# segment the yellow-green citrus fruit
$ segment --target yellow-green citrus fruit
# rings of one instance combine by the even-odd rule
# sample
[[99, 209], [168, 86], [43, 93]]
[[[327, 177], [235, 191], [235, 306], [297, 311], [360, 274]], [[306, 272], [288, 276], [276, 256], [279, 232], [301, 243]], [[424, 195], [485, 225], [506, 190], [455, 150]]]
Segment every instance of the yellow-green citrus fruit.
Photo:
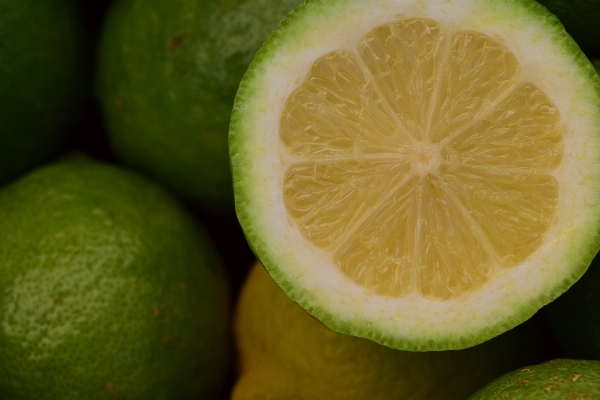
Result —
[[546, 7], [559, 18], [565, 27], [567, 32], [572, 36], [582, 49], [585, 52], [590, 56], [596, 57], [600, 56], [600, 2], [596, 0], [536, 0]]
[[115, 167], [76, 157], [39, 169], [6, 186], [0, 193], [0, 376], [0, 398], [4, 400], [181, 399], [215, 399], [222, 388], [230, 352], [228, 288], [218, 259], [206, 235], [164, 190], [138, 176]]
[[261, 47], [240, 84], [230, 124], [230, 150], [237, 215], [251, 247], [275, 281], [296, 302], [331, 329], [372, 340], [397, 349], [418, 351], [460, 349], [481, 343], [520, 324], [557, 297], [583, 275], [600, 246], [600, 76], [554, 15], [533, 0], [307, 0], [295, 8]]
[[240, 80], [255, 52], [285, 15], [300, 0], [117, 0], [107, 16], [98, 53], [99, 60], [97, 90], [101, 103], [110, 140], [117, 154], [125, 163], [153, 177], [187, 199], [210, 209], [233, 209], [232, 185], [228, 154], [227, 135], [233, 100]]
[[598, 398], [600, 394], [600, 361], [557, 359], [538, 365], [524, 367], [506, 374], [487, 385], [468, 399], [471, 400], [501, 400], [505, 399], [514, 400], [589, 400]]
[[0, 0], [0, 184], [5, 182], [46, 159], [58, 148], [77, 120], [88, 92], [88, 61], [86, 44], [78, 0]]
[[600, 257], [596, 257], [583, 277], [558, 299], [543, 308], [544, 313], [557, 339], [570, 357], [600, 360]]
[[235, 319], [235, 331], [241, 370], [232, 394], [231, 400], [328, 400], [395, 399], [462, 400], [496, 377], [519, 366], [543, 361], [551, 350], [549, 334], [536, 319], [481, 345], [466, 350], [418, 353], [391, 349], [368, 340], [337, 333], [320, 324], [286, 296], [258, 262], [251, 271], [241, 293]]

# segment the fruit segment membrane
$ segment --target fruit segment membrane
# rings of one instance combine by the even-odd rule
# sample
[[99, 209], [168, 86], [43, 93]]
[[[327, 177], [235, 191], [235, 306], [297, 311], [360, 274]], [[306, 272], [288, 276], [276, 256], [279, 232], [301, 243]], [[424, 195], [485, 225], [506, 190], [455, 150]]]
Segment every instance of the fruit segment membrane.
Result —
[[558, 182], [551, 174], [562, 161], [565, 128], [555, 104], [534, 84], [527, 81], [514, 54], [497, 40], [480, 32], [453, 30], [431, 19], [401, 19], [372, 29], [359, 43], [357, 49], [339, 49], [316, 59], [303, 82], [287, 98], [280, 121], [280, 140], [293, 161], [285, 173], [283, 190], [286, 209], [307, 241], [330, 254], [334, 264], [356, 283], [382, 296], [400, 297], [416, 291], [422, 296], [434, 300], [453, 299], [480, 288], [501, 270], [519, 265], [540, 247], [555, 218], [559, 196]]

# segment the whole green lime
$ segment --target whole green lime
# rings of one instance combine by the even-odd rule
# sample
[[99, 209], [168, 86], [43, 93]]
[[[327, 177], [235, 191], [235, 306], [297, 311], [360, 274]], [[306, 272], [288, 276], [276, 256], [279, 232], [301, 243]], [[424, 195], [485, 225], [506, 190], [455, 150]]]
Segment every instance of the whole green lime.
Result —
[[0, 335], [0, 398], [8, 400], [105, 399], [213, 399], [221, 389], [228, 365], [229, 344], [229, 312], [228, 289], [220, 264], [206, 235], [164, 190], [129, 172], [85, 159], [70, 159], [35, 171], [7, 186], [0, 193]]
[[187, 199], [208, 208], [233, 209], [233, 196], [228, 153], [228, 127], [234, 97], [240, 80], [255, 52], [281, 19], [300, 0], [117, 0], [107, 16], [100, 43], [97, 88], [111, 142], [117, 154], [125, 163], [153, 177]]
[[469, 400], [498, 400], [502, 399], [519, 400], [535, 400], [539, 399], [550, 400], [577, 400], [594, 399], [600, 395], [600, 362], [596, 361], [557, 359], [539, 365], [525, 367], [506, 374], [487, 385], [469, 398]]
[[76, 121], [88, 91], [88, 61], [83, 27], [77, 1], [65, 0], [0, 0], [0, 183], [7, 181], [47, 158], [57, 149]]
[[590, 56], [600, 56], [600, 2], [595, 0], [536, 0], [558, 17], [565, 27], [566, 31], [572, 36], [584, 52]]

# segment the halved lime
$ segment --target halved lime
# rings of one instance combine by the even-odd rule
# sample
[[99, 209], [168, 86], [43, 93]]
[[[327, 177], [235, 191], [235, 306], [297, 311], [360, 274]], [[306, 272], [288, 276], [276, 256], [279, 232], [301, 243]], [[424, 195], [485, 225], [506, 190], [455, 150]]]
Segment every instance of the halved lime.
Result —
[[412, 350], [453, 349], [475, 345], [521, 323], [560, 294], [582, 275], [598, 248], [600, 177], [600, 81], [592, 66], [553, 15], [533, 1], [358, 0], [308, 1], [295, 9], [259, 51], [239, 87], [230, 130], [230, 148], [238, 216], [252, 247], [271, 275], [292, 298], [333, 330], [368, 338], [391, 347]]

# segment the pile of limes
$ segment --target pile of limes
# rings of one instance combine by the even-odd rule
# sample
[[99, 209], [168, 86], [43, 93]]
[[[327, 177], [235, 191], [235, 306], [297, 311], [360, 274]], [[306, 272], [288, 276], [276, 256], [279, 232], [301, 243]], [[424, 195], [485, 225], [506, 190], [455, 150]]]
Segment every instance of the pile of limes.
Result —
[[185, 400], [538, 399], [584, 399], [600, 397], [600, 267], [594, 259], [600, 248], [600, 38], [600, 2], [583, 0], [189, 0], [0, 0], [0, 400]]

